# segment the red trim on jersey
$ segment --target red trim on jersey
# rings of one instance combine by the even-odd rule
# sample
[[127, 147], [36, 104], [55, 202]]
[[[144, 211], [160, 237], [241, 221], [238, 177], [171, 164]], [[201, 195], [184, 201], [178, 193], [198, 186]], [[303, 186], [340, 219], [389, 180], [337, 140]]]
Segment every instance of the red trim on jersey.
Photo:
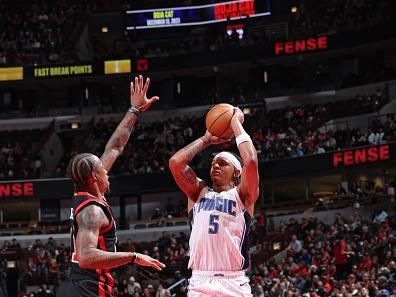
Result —
[[[104, 283], [105, 279], [104, 281], [104, 276], [102, 275], [101, 274], [99, 278], [98, 289], [98, 293], [99, 297], [104, 297], [106, 296], [106, 292], [104, 286], [105, 284]], [[98, 270], [100, 271], [100, 269], [97, 269], [96, 271], [98, 272]]]
[[108, 232], [113, 226], [113, 219], [111, 219], [109, 225], [104, 227], [100, 229], [99, 234], [102, 234]]
[[94, 199], [88, 199], [84, 201], [78, 205], [76, 209], [75, 208], [73, 212], [73, 216], [75, 219], [79, 211], [86, 206], [91, 203], [94, 203], [98, 202]]
[[[90, 198], [88, 199], [79, 204], [76, 209], [74, 209], [73, 213], [73, 217], [76, 218], [77, 214], [86, 206], [91, 203], [95, 203], [105, 207], [109, 207], [106, 204], [99, 201], [92, 195], [88, 193], [84, 192], [79, 192], [75, 194], [78, 195], [88, 195], [95, 198], [96, 199]], [[113, 224], [113, 220], [112, 218], [108, 218], [109, 220], [109, 225], [103, 227], [103, 230], [100, 230], [100, 234], [102, 234], [110, 230]], [[106, 213], [106, 217], [108, 217]]]
[[79, 263], [77, 256], [77, 255], [74, 251], [72, 254], [71, 261], [75, 263]]
[[107, 200], [104, 197], [104, 200], [101, 200], [97, 197], [87, 192], [78, 192], [73, 194], [75, 195], [73, 196], [89, 196], [91, 201], [93, 199], [94, 200], [100, 204], [106, 206], [108, 206]]
[[[108, 285], [106, 287], [109, 294], [112, 295], [112, 288], [114, 287], [115, 281], [112, 276], [108, 270], [100, 269], [99, 270], [100, 275], [101, 273], [101, 277], [104, 276], [102, 277], [106, 276]], [[98, 239], [98, 244], [100, 249], [105, 251], [107, 250], [106, 247], [105, 241], [103, 236], [99, 236]], [[98, 270], [97, 268], [97, 272], [98, 274]]]
[[88, 192], [77, 192], [73, 194], [76, 196], [89, 196], [94, 198], [97, 199], [97, 197], [93, 195]]
[[73, 232], [72, 236], [73, 246], [73, 252], [71, 257], [71, 261], [77, 263], [79, 263], [78, 258], [76, 252], [76, 240]]

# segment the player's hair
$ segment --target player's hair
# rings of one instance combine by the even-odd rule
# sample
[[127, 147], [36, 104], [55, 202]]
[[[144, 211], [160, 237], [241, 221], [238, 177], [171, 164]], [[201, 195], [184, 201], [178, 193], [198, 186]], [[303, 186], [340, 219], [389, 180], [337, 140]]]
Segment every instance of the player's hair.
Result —
[[67, 171], [67, 175], [70, 177], [73, 182], [75, 190], [76, 191], [83, 189], [86, 185], [88, 178], [92, 172], [98, 164], [97, 158], [95, 155], [88, 153], [83, 153], [75, 156], [70, 160]]
[[[235, 172], [236, 168], [234, 171], [234, 182], [235, 186], [238, 186], [240, 183], [241, 179], [241, 175], [238, 176], [235, 176]], [[243, 161], [241, 157], [235, 153], [231, 152], [229, 152], [237, 158], [243, 168]], [[241, 172], [239, 173], [241, 174]]]

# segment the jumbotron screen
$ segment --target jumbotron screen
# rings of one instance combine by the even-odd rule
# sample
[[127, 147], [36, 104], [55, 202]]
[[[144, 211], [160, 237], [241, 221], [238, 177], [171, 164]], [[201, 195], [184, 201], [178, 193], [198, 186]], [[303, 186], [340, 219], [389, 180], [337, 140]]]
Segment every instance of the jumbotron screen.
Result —
[[266, 16], [271, 14], [270, 9], [270, 0], [238, 0], [211, 4], [195, 6], [139, 10], [130, 10], [126, 11], [126, 18], [127, 30], [142, 29], [169, 27], [203, 25], [212, 23], [223, 22], [229, 20], [237, 20], [249, 17], [253, 17]]

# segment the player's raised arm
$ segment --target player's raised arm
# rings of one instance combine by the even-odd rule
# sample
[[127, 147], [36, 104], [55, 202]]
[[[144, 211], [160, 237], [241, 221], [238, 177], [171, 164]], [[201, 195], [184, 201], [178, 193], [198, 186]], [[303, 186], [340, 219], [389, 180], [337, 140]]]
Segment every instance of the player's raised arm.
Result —
[[202, 151], [210, 145], [220, 143], [225, 141], [217, 137], [213, 136], [210, 132], [206, 131], [205, 135], [197, 139], [193, 142], [183, 148], [173, 155], [169, 161], [169, 167], [175, 180], [179, 187], [188, 197], [191, 201], [195, 202], [198, 198], [198, 196], [201, 190], [205, 185], [203, 181], [197, 177], [195, 173], [192, 169], [188, 164], [198, 153]]
[[142, 266], [149, 266], [161, 271], [166, 266], [157, 260], [142, 254], [127, 252], [109, 252], [97, 249], [99, 232], [102, 227], [108, 225], [109, 221], [101, 208], [96, 205], [90, 205], [86, 207], [77, 215], [78, 231], [76, 239], [76, 252], [80, 268], [93, 269], [101, 268], [99, 269], [109, 269], [121, 266], [132, 262]]
[[243, 128], [242, 124], [244, 117], [242, 112], [238, 107], [231, 121], [231, 127], [234, 133], [239, 152], [241, 157], [243, 161], [243, 165], [240, 184], [238, 186], [238, 191], [241, 196], [244, 200], [245, 206], [251, 215], [253, 215], [254, 205], [258, 197], [259, 193], [259, 185], [258, 162], [257, 153], [255, 148], [250, 137]]
[[115, 161], [122, 152], [130, 136], [140, 113], [148, 109], [155, 101], [159, 100], [159, 97], [155, 96], [149, 99], [146, 96], [151, 79], [147, 78], [145, 84], [141, 75], [139, 77], [135, 77], [135, 82], [130, 84], [130, 102], [131, 106], [106, 145], [105, 150], [101, 158], [104, 168], [109, 172]]

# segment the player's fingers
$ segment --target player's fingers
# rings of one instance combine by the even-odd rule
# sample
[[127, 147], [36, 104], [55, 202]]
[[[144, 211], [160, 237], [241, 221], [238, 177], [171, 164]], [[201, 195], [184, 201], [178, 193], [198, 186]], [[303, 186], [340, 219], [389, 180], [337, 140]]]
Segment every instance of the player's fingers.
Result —
[[150, 83], [150, 78], [147, 78], [143, 88], [143, 93], [146, 94], [148, 90]]
[[152, 263], [154, 262], [150, 263], [152, 265], [149, 265], [157, 270], [161, 271], [162, 270], [162, 266], [161, 268], [157, 263]]
[[237, 113], [241, 114], [242, 113], [243, 114], [242, 110], [238, 107], [235, 107], [236, 111], [235, 109], [235, 114], [239, 114]]
[[159, 100], [159, 97], [158, 96], [154, 96], [148, 100], [148, 104], [151, 104]]
[[166, 265], [158, 260], [154, 259], [155, 264], [162, 268], [164, 268]]
[[159, 100], [159, 97], [157, 96], [152, 97], [151, 99], [147, 100], [147, 102], [143, 107], [142, 105], [141, 111], [145, 111], [146, 110], [155, 102]]
[[139, 90], [139, 84], [138, 77], [135, 77], [135, 92], [138, 92]]
[[134, 83], [132, 82], [130, 82], [130, 95], [132, 96], [134, 93]]
[[139, 75], [139, 82], [140, 90], [143, 90], [144, 87], [143, 82], [143, 76], [141, 75]]

